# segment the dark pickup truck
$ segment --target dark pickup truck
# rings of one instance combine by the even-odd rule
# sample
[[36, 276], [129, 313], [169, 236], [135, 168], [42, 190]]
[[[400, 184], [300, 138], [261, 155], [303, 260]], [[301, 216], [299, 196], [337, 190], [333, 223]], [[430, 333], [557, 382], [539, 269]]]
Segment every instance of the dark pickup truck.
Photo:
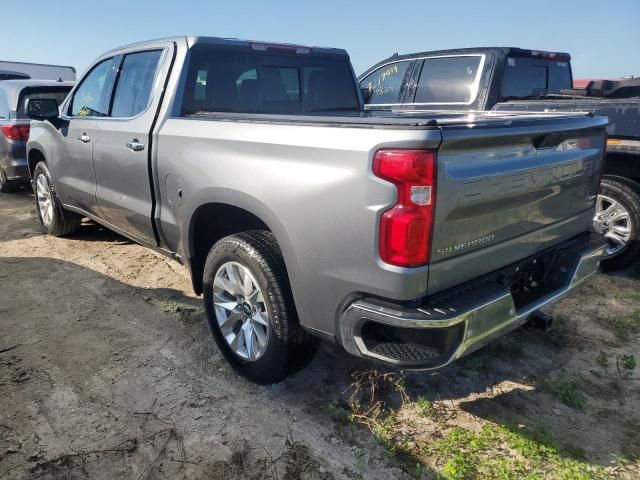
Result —
[[370, 68], [359, 77], [359, 85], [368, 109], [408, 110], [531, 111], [543, 112], [560, 111], [586, 111], [609, 118], [606, 166], [604, 171], [594, 224], [596, 230], [603, 232], [609, 241], [606, 258], [602, 263], [604, 270], [617, 270], [640, 260], [640, 80], [634, 79], [611, 82], [592, 82], [583, 89], [573, 89], [570, 54], [513, 48], [494, 47], [444, 50], [402, 55], [395, 54]]

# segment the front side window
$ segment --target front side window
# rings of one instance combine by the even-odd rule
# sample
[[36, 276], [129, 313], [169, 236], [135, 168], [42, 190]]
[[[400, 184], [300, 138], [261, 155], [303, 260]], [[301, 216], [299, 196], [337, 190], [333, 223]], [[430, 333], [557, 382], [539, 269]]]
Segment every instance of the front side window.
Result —
[[133, 53], [125, 56], [117, 82], [111, 114], [112, 117], [133, 117], [144, 111], [147, 107], [151, 98], [152, 89], [156, 71], [162, 52], [161, 50], [155, 50]]
[[371, 104], [388, 104], [401, 103], [401, 97], [406, 85], [405, 78], [411, 61], [400, 61], [381, 67], [363, 79], [359, 84], [361, 89], [366, 91], [366, 103]]
[[482, 57], [478, 55], [465, 56], [430, 58], [425, 59], [417, 85], [415, 103], [452, 104], [469, 104], [474, 101], [477, 91], [477, 78], [481, 64]]
[[192, 48], [181, 113], [184, 116], [207, 112], [295, 114], [335, 110], [358, 110], [359, 104], [352, 72], [347, 58], [342, 56], [324, 56], [308, 54], [289, 54], [254, 52], [227, 51], [208, 45], [197, 45]]
[[103, 117], [108, 115], [109, 102], [111, 95], [115, 73], [117, 66], [114, 58], [110, 58], [96, 65], [84, 78], [75, 92], [71, 103], [70, 112], [72, 116], [92, 116]]

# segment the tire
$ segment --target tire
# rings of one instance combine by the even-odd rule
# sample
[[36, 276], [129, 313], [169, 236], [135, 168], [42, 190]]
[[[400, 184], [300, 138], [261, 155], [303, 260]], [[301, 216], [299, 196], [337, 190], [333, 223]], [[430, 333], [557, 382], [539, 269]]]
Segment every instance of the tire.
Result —
[[[629, 218], [623, 224], [628, 226], [629, 230], [628, 239], [623, 247], [617, 242], [610, 241], [610, 248], [601, 262], [602, 271], [613, 272], [631, 266], [640, 260], [640, 184], [624, 177], [605, 175], [602, 179], [598, 200], [598, 210], [604, 201], [605, 208], [607, 204], [605, 199], [610, 199], [618, 203], [626, 213]], [[605, 236], [615, 233], [611, 232]]]
[[[39, 162], [34, 169], [33, 180], [36, 207], [42, 228], [44, 232], [50, 235], [58, 237], [69, 235], [78, 231], [81, 225], [82, 216], [63, 209], [56, 194], [49, 170], [45, 162]], [[46, 197], [50, 203], [50, 208], [48, 208], [49, 204], [42, 203]]]
[[[225, 237], [214, 245], [207, 256], [203, 277], [203, 292], [206, 315], [214, 338], [223, 355], [236, 371], [252, 382], [260, 384], [270, 384], [280, 382], [289, 374], [307, 365], [312, 359], [317, 349], [318, 340], [302, 329], [299, 323], [282, 255], [274, 237], [270, 232], [254, 230]], [[232, 277], [239, 277], [249, 271], [249, 288], [245, 274], [241, 293], [233, 289]], [[255, 332], [248, 335], [255, 340], [247, 343], [247, 333], [252, 327]], [[255, 358], [251, 358], [250, 350], [254, 354]], [[254, 325], [246, 330], [247, 324]], [[255, 290], [250, 286], [255, 283]], [[249, 349], [248, 344], [255, 345]], [[259, 317], [262, 323], [256, 322]], [[264, 344], [259, 343], [261, 337]]]
[[5, 172], [0, 169], [0, 193], [12, 193], [16, 192], [19, 188], [18, 182], [6, 180]]

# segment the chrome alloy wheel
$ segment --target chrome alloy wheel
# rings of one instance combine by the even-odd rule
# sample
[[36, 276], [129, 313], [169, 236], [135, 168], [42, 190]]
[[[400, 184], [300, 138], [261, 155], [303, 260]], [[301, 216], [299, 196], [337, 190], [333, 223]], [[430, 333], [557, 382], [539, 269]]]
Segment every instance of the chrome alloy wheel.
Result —
[[254, 276], [248, 268], [236, 262], [227, 262], [222, 265], [215, 274], [213, 285], [213, 300], [216, 318], [222, 334], [232, 351], [241, 358], [248, 361], [255, 361], [261, 358], [267, 347], [270, 334], [270, 327], [269, 318], [263, 294]]
[[53, 218], [53, 201], [51, 191], [46, 176], [43, 174], [39, 174], [36, 180], [36, 194], [39, 212], [44, 226], [49, 227]]
[[603, 225], [604, 235], [610, 242], [605, 254], [607, 256], [611, 256], [615, 255], [625, 248], [631, 237], [631, 220], [629, 212], [617, 201], [610, 197], [603, 195], [598, 195], [596, 203], [596, 213], [595, 220]]

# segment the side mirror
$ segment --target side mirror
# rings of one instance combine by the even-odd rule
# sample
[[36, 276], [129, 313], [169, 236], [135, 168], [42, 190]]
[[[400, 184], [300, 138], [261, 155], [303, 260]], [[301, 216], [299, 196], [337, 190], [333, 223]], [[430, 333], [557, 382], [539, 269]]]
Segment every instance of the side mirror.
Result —
[[57, 100], [52, 98], [31, 98], [27, 100], [27, 115], [31, 118], [37, 120], [51, 120], [59, 117], [59, 106]]
[[370, 90], [367, 88], [362, 88], [361, 86], [360, 90], [362, 98], [362, 99], [365, 105], [369, 103], [370, 98], [371, 94]]

